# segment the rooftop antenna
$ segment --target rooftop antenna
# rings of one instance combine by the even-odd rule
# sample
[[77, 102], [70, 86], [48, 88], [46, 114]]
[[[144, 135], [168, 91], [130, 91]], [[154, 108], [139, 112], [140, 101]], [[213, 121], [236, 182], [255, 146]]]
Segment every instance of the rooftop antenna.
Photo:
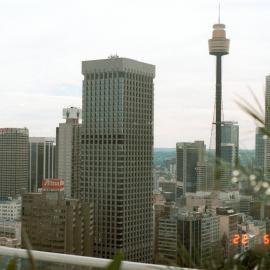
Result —
[[220, 3], [219, 1], [218, 10], [218, 22], [220, 25]]

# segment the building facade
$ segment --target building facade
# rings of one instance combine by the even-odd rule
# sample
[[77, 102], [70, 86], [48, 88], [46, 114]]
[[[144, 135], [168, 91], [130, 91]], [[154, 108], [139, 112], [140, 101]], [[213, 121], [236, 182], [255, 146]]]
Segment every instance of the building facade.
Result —
[[41, 186], [43, 179], [56, 178], [55, 165], [55, 138], [35, 137], [29, 137], [30, 144], [29, 142], [30, 150], [30, 164], [29, 173], [30, 191], [36, 192]]
[[175, 219], [165, 218], [161, 218], [159, 221], [157, 245], [158, 249], [157, 248], [158, 255], [156, 261], [162, 263], [166, 263], [166, 259], [168, 262], [172, 262], [176, 263], [177, 261], [178, 252], [177, 239], [177, 220]]
[[65, 123], [60, 123], [58, 128], [56, 132], [57, 136], [57, 178], [65, 180], [65, 196], [71, 198], [79, 198], [79, 190], [80, 168], [80, 134], [81, 126], [79, 120], [81, 117], [81, 109], [74, 107], [70, 107], [63, 109], [63, 116], [66, 121]]
[[262, 173], [262, 175], [264, 171], [265, 153], [265, 141], [266, 143], [265, 137], [266, 137], [264, 133], [263, 134], [262, 129], [261, 127], [257, 127], [256, 130], [255, 151], [255, 164], [256, 168], [260, 170]]
[[12, 200], [0, 201], [0, 245], [8, 246], [13, 247], [20, 247], [21, 243], [21, 199], [14, 199]]
[[10, 220], [0, 219], [0, 237], [3, 237], [8, 239], [9, 240], [14, 240], [19, 246], [21, 243], [21, 223], [20, 221], [16, 221]]
[[220, 187], [219, 185], [220, 190], [226, 191], [231, 189], [232, 187], [233, 189], [232, 180], [232, 172], [234, 169], [236, 165], [237, 159], [237, 152], [235, 144], [231, 143], [222, 143], [221, 146], [221, 155], [220, 182]]
[[203, 162], [205, 157], [205, 145], [203, 141], [196, 141], [192, 143], [185, 142], [176, 144], [176, 164], [177, 181], [183, 182], [183, 193], [190, 192], [196, 192], [197, 182], [197, 170], [196, 172], [197, 165]]
[[219, 220], [217, 216], [209, 213], [202, 213], [190, 212], [183, 214], [179, 214], [178, 219], [178, 228], [177, 226], [178, 233], [177, 238], [179, 242], [178, 245], [184, 247], [188, 252], [192, 260], [199, 265], [202, 265], [210, 260], [214, 256], [215, 252], [215, 248], [219, 240]]
[[197, 165], [196, 170], [197, 178], [196, 191], [209, 191], [213, 190], [214, 186], [214, 166], [209, 162], [204, 161], [202, 162], [198, 162]]
[[232, 209], [228, 207], [221, 207], [217, 208], [217, 214], [219, 217], [219, 228], [220, 226], [219, 235], [223, 245], [224, 257], [226, 258], [236, 254], [238, 250], [238, 246], [234, 245], [232, 241], [235, 235], [238, 234], [238, 218], [239, 214], [237, 213]]
[[237, 163], [238, 162], [239, 150], [239, 126], [237, 122], [229, 121], [224, 121], [222, 122], [221, 131], [221, 144], [234, 144], [235, 146], [236, 158], [235, 162]]
[[0, 198], [5, 199], [8, 197], [16, 197], [20, 195], [23, 191], [28, 191], [29, 183], [28, 168], [29, 170], [29, 136], [27, 128], [1, 128], [0, 131]]
[[[93, 247], [93, 205], [89, 203], [82, 203], [77, 199], [65, 199], [62, 185], [57, 185], [63, 180], [43, 180], [43, 187], [41, 192], [33, 193], [24, 193], [22, 199], [22, 227], [27, 235], [33, 249], [35, 250], [51, 252], [89, 256], [93, 255], [92, 249]], [[28, 248], [23, 238], [22, 236], [22, 248]]]
[[13, 199], [15, 200], [10, 200], [0, 201], [0, 219], [10, 220], [14, 221], [15, 220], [20, 220], [21, 216], [21, 199]]
[[[269, 133], [270, 129], [270, 75], [268, 75], [267, 77], [266, 75], [265, 86], [265, 128]], [[265, 141], [265, 151], [264, 170], [264, 175], [267, 180], [270, 179], [270, 138], [267, 138]]]
[[95, 225], [94, 256], [110, 258], [120, 251], [125, 254], [125, 260], [145, 262], [151, 262], [153, 255], [153, 216], [152, 203], [153, 181], [153, 103], [155, 66], [130, 59], [115, 56], [108, 59], [82, 62], [83, 86], [82, 127], [81, 140], [81, 171], [80, 196], [83, 201], [89, 202], [93, 201], [95, 206]]

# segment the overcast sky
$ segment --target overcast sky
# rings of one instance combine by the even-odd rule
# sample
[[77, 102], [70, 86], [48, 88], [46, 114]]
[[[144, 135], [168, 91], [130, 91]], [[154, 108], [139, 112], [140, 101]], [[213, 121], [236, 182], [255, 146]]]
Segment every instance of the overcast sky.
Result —
[[[116, 53], [121, 57], [131, 58], [156, 65], [155, 94], [155, 147], [175, 147], [176, 141], [204, 140], [209, 145], [214, 104], [215, 84], [215, 58], [208, 55], [208, 40], [211, 36], [212, 26], [217, 20], [217, 13], [218, 0], [97, 0], [23, 0], [0, 0], [0, 127], [28, 127], [32, 136], [55, 136], [55, 128], [62, 119], [62, 108], [70, 105], [81, 106], [81, 87], [82, 89], [81, 61], [103, 58]], [[263, 103], [264, 84], [265, 76], [270, 74], [270, 0], [223, 0], [221, 4], [221, 21], [226, 24], [227, 35], [231, 40], [230, 55], [224, 57], [223, 74], [223, 103], [225, 120], [234, 120], [239, 122], [241, 148], [254, 148], [255, 124], [234, 103], [238, 95], [252, 101], [250, 87]]]

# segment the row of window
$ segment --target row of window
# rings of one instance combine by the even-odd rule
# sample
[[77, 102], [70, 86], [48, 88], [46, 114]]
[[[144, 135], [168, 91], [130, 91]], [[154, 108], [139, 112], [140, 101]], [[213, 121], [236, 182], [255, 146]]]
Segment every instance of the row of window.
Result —
[[88, 80], [94, 80], [112, 78], [124, 78], [141, 81], [148, 82], [152, 82], [153, 78], [153, 76], [148, 76], [143, 74], [139, 74], [122, 71], [115, 71], [113, 72], [103, 72], [86, 74], [85, 77]]

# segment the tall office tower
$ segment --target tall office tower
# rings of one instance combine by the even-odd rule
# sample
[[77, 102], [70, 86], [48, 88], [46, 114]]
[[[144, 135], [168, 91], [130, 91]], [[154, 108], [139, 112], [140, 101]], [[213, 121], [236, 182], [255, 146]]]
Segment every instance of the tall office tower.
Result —
[[0, 131], [0, 198], [15, 197], [19, 195], [24, 191], [28, 191], [29, 148], [29, 136], [27, 128], [1, 128]]
[[[216, 167], [219, 168], [221, 155], [221, 124], [222, 126], [221, 118], [222, 96], [222, 56], [223, 56], [229, 53], [229, 48], [230, 40], [226, 38], [225, 25], [220, 23], [220, 17], [218, 24], [214, 24], [213, 27], [212, 39], [209, 39], [208, 43], [209, 45], [209, 51], [210, 55], [216, 56], [216, 93], [215, 108], [216, 116], [215, 114], [216, 136]], [[219, 191], [219, 178], [217, 172], [215, 183], [215, 189]]]
[[95, 206], [95, 229], [94, 253], [96, 257], [110, 258], [119, 251], [125, 254], [125, 260], [145, 262], [151, 262], [152, 258], [153, 219], [152, 210], [153, 175], [152, 165], [153, 157], [153, 97], [154, 89], [153, 80], [155, 76], [155, 66], [130, 59], [114, 56], [108, 59], [82, 62], [83, 86], [82, 131], [81, 140], [81, 160], [82, 164], [81, 171], [80, 196], [83, 201], [93, 201]]
[[176, 160], [177, 166], [176, 164], [177, 181], [183, 182], [183, 193], [190, 192], [196, 192], [197, 180], [197, 175], [196, 168], [198, 164], [204, 161], [205, 155], [205, 145], [203, 141], [196, 141], [192, 143], [187, 142], [177, 143], [176, 146]]
[[239, 126], [237, 122], [229, 121], [224, 121], [222, 122], [221, 131], [221, 144], [228, 144], [226, 143], [234, 144], [235, 146], [236, 154], [236, 158], [235, 162], [237, 163], [238, 162], [239, 148]]
[[60, 123], [56, 130], [57, 140], [57, 178], [65, 180], [65, 196], [71, 198], [79, 198], [79, 190], [80, 168], [80, 136], [81, 124], [78, 122], [81, 117], [81, 109], [74, 107], [70, 107], [63, 109], [63, 117], [67, 121], [64, 123]]
[[[25, 193], [22, 197], [22, 229], [25, 231], [34, 250], [90, 256], [92, 255], [93, 242], [93, 204], [85, 203], [80, 202], [78, 199], [65, 199], [63, 190], [65, 181], [56, 179], [52, 180], [45, 179], [42, 183], [42, 191], [34, 193]], [[27, 248], [25, 238], [22, 237], [22, 248]]]
[[[269, 75], [267, 76], [266, 77], [265, 102], [265, 128], [269, 133], [270, 129], [270, 75]], [[267, 138], [265, 141], [265, 152], [264, 171], [264, 175], [268, 181], [270, 178], [270, 138]]]
[[232, 172], [235, 167], [237, 157], [236, 156], [236, 147], [234, 144], [230, 143], [222, 143], [221, 146], [221, 158], [222, 164], [220, 172], [220, 182], [219, 186], [220, 190], [228, 190], [233, 187], [232, 186]]
[[265, 128], [268, 130], [270, 130], [270, 75], [268, 75], [267, 77], [266, 75], [265, 81], [266, 79], [265, 84], [265, 88], [266, 86], [265, 93]]
[[264, 169], [265, 153], [265, 145], [266, 141], [265, 139], [265, 135], [262, 131], [262, 129], [261, 127], [257, 127], [256, 129], [256, 133], [255, 150], [255, 164], [256, 168], [260, 170], [263, 174]]
[[55, 138], [35, 137], [29, 137], [30, 145], [30, 160], [29, 177], [29, 181], [30, 191], [37, 191], [41, 186], [42, 180], [46, 178], [55, 178]]

